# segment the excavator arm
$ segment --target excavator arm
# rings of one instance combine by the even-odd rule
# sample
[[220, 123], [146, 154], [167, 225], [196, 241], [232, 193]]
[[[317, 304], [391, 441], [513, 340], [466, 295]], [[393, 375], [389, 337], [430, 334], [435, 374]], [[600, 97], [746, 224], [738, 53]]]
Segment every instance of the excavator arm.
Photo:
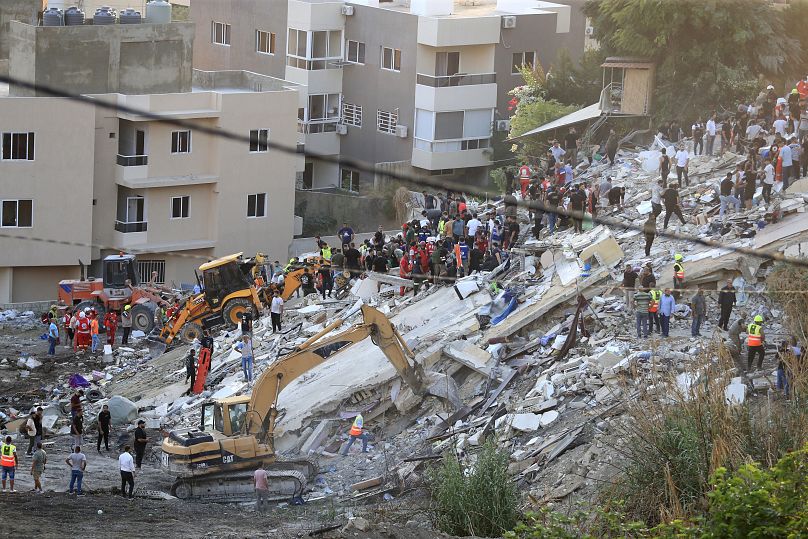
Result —
[[259, 377], [253, 390], [249, 408], [247, 433], [256, 435], [260, 440], [266, 442], [272, 440], [277, 414], [277, 401], [281, 390], [298, 377], [324, 362], [333, 354], [349, 347], [370, 336], [374, 344], [379, 347], [404, 381], [416, 395], [423, 396], [429, 394], [448, 399], [456, 408], [459, 402], [453, 383], [449, 386], [448, 380], [434, 385], [450, 387], [447, 391], [441, 387], [430, 388], [421, 366], [412, 360], [414, 355], [388, 318], [375, 308], [362, 304], [363, 323], [354, 326], [346, 331], [326, 338], [322, 338], [343, 323], [342, 319], [337, 320], [299, 346], [295, 351], [280, 358]]

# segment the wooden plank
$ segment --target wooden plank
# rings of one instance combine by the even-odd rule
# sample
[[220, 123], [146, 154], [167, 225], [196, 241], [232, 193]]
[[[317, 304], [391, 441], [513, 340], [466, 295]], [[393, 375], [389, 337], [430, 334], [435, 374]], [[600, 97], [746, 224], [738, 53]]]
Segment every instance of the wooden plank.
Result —
[[380, 476], [373, 478], [362, 481], [351, 485], [350, 488], [353, 491], [361, 491], [370, 488], [378, 486], [382, 484], [384, 480], [384, 476]]

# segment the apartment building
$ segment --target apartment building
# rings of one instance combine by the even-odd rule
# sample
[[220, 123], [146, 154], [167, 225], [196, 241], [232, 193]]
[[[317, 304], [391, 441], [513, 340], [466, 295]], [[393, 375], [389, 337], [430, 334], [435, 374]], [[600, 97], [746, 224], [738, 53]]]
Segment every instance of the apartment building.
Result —
[[[300, 93], [293, 83], [246, 71], [193, 71], [190, 53], [195, 32], [193, 23], [60, 27], [40, 27], [13, 21], [10, 25], [10, 75], [67, 89], [138, 111], [111, 110], [64, 99], [36, 95], [14, 86], [0, 89], [0, 303], [53, 299], [59, 279], [79, 277], [79, 261], [90, 266], [90, 274], [99, 275], [97, 261], [121, 250], [137, 254], [142, 280], [157, 270], [160, 281], [176, 284], [194, 282], [194, 269], [207, 259], [241, 251], [248, 255], [260, 251], [278, 258], [285, 257], [294, 232], [294, 186], [296, 171], [303, 168], [300, 157], [268, 150], [269, 140], [295, 147]], [[143, 111], [243, 135], [247, 140], [230, 140], [152, 120]]]
[[191, 17], [197, 24], [194, 57], [196, 66], [203, 69], [247, 69], [297, 82], [306, 87], [308, 96], [298, 115], [302, 140], [308, 152], [348, 157], [376, 164], [377, 174], [369, 174], [308, 159], [297, 187], [320, 189], [334, 187], [361, 192], [364, 186], [377, 182], [384, 171], [413, 172], [484, 184], [492, 161], [494, 132], [508, 130], [508, 91], [522, 83], [518, 67], [539, 62], [546, 68], [563, 47], [577, 58], [584, 50], [586, 21], [580, 9], [583, 0], [555, 3], [533, 0], [269, 0], [191, 0]]

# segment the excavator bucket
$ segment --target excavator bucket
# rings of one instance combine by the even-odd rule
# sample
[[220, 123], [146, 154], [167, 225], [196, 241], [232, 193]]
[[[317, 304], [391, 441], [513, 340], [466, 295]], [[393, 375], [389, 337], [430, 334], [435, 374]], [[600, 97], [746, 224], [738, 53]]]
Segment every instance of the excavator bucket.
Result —
[[458, 410], [463, 407], [463, 403], [459, 395], [459, 390], [453, 378], [446, 374], [434, 372], [427, 372], [426, 375], [427, 394], [431, 395], [449, 404], [454, 410]]

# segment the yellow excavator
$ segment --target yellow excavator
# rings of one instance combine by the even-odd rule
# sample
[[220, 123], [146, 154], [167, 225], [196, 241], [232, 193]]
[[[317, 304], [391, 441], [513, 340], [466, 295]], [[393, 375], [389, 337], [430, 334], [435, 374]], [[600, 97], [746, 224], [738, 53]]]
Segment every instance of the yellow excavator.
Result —
[[416, 396], [433, 395], [447, 402], [456, 409], [462, 406], [453, 380], [445, 374], [427, 373], [414, 360], [414, 355], [388, 318], [373, 307], [361, 305], [363, 322], [332, 336], [327, 335], [356, 313], [355, 309], [329, 325], [288, 354], [278, 358], [257, 380], [251, 395], [239, 396], [207, 402], [202, 405], [199, 430], [173, 431], [163, 440], [161, 466], [178, 477], [170, 492], [180, 499], [198, 499], [214, 501], [246, 501], [254, 498], [253, 472], [261, 464], [270, 474], [270, 499], [286, 500], [298, 498], [305, 492], [308, 481], [317, 474], [317, 463], [308, 459], [294, 460], [280, 460], [275, 451], [273, 441], [278, 413], [277, 405], [280, 392], [293, 380], [326, 361], [333, 354], [346, 349], [368, 337], [378, 346]]

